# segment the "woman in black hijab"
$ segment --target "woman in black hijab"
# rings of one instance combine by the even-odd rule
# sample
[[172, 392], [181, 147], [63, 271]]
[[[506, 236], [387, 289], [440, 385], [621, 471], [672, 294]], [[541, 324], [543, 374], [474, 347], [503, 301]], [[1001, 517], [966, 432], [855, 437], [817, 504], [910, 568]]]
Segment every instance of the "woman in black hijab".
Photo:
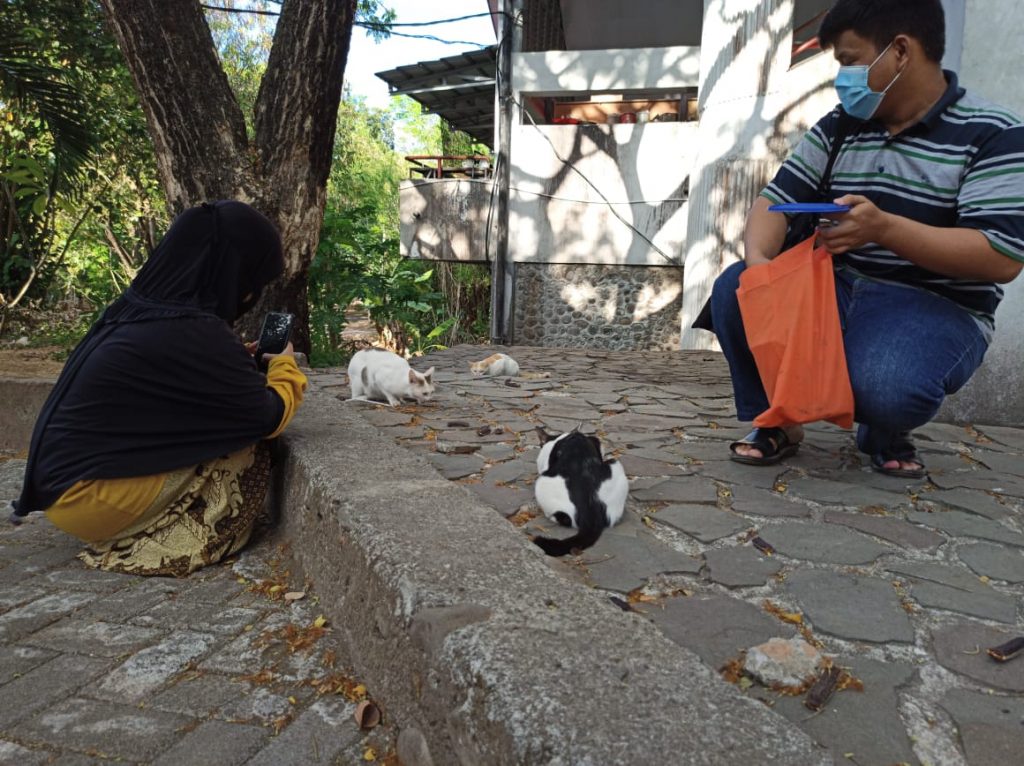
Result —
[[289, 350], [272, 358], [266, 377], [230, 325], [257, 301], [263, 288], [284, 270], [280, 237], [271, 222], [243, 202], [223, 201], [186, 210], [175, 221], [123, 296], [110, 305], [73, 352], [35, 424], [21, 497], [15, 505], [15, 517], [42, 510], [57, 526], [91, 544], [82, 557], [90, 566], [142, 574], [186, 574], [244, 546], [260, 513], [270, 462], [266, 451], [255, 446], [283, 430], [301, 402], [306, 381]]

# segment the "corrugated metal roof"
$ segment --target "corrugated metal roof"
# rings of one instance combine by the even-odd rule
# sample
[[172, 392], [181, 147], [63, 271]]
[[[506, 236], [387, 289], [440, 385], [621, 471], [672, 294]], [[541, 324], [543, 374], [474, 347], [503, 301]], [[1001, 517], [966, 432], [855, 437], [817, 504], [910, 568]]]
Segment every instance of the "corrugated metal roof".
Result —
[[467, 133], [489, 147], [493, 143], [496, 59], [496, 46], [400, 67], [375, 74], [386, 82], [392, 95], [408, 95], [422, 105], [425, 111], [440, 115], [454, 127]]

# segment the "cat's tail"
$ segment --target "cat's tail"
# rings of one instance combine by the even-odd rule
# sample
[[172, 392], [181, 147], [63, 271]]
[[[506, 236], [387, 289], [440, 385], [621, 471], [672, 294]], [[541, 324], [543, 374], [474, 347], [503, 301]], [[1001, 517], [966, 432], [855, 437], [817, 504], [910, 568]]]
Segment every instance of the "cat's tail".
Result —
[[561, 539], [545, 537], [534, 537], [533, 542], [549, 556], [560, 557], [568, 554], [575, 550], [582, 550], [590, 547], [595, 544], [602, 534], [604, 527], [603, 523], [605, 515], [603, 507], [596, 509], [586, 509], [591, 512], [579, 514], [583, 517], [578, 519], [579, 527], [576, 535], [565, 539]]

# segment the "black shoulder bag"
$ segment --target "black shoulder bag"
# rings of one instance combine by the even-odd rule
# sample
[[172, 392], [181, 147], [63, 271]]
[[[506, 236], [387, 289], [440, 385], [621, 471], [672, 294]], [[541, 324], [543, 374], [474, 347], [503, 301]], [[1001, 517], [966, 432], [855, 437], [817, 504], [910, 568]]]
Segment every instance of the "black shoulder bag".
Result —
[[[840, 108], [836, 131], [824, 171], [817, 187], [814, 201], [829, 201], [832, 171], [840, 150], [853, 125], [857, 121]], [[800, 213], [789, 217], [786, 235], [780, 252], [784, 252], [812, 236], [818, 224], [819, 215], [811, 213]], [[694, 329], [702, 329], [714, 332], [711, 310], [711, 301], [710, 296], [691, 326]]]

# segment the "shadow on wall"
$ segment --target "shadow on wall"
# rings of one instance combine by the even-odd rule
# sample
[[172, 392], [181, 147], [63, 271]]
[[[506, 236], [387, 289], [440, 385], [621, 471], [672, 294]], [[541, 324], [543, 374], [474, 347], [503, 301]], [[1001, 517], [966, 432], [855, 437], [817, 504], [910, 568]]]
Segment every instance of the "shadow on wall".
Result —
[[676, 350], [679, 345], [680, 315], [682, 295], [682, 269], [668, 267], [637, 267], [579, 264], [518, 264], [516, 268], [516, 295], [513, 331], [515, 344], [538, 346], [628, 350], [641, 349]]

